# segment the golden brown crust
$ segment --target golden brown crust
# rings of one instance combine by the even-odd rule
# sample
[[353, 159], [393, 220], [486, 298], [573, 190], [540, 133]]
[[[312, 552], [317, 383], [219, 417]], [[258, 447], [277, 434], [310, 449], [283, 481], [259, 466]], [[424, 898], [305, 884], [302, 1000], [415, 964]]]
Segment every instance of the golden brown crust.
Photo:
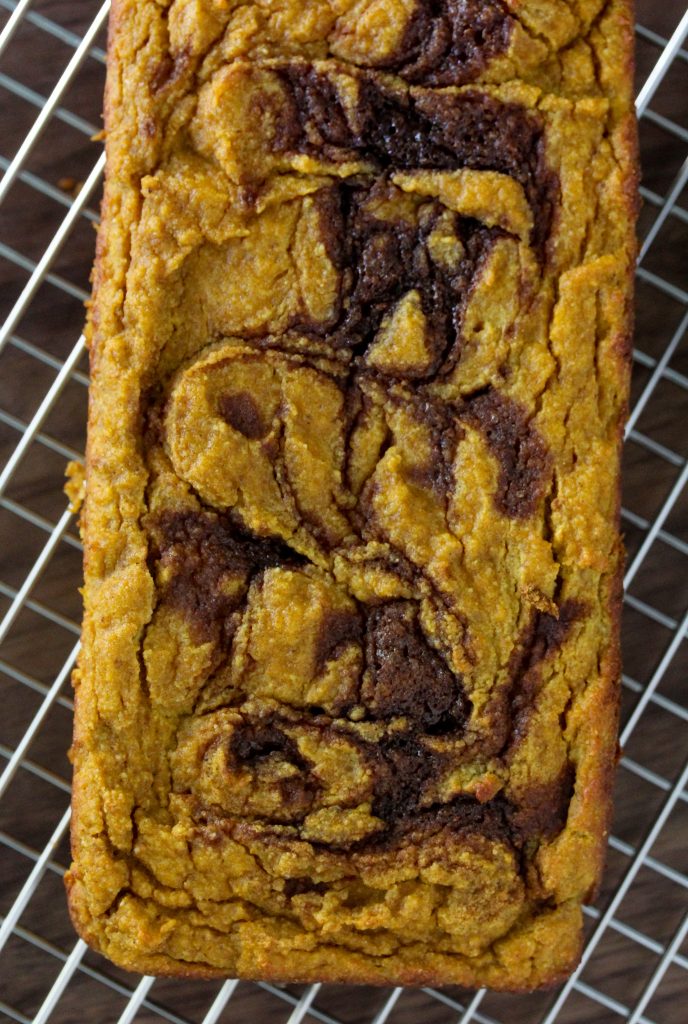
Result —
[[581, 905], [599, 883], [609, 822], [619, 703], [619, 448], [628, 390], [638, 154], [632, 105], [632, 12], [626, 0], [511, 0], [430, 6], [393, 0], [259, 0], [253, 5], [194, 0], [159, 3], [116, 0], [111, 14], [105, 108], [108, 168], [89, 322], [92, 375], [85, 508], [85, 619], [76, 700], [70, 913], [81, 936], [125, 969], [181, 976], [420, 985], [457, 984], [523, 991], [561, 981], [578, 961], [582, 933]]

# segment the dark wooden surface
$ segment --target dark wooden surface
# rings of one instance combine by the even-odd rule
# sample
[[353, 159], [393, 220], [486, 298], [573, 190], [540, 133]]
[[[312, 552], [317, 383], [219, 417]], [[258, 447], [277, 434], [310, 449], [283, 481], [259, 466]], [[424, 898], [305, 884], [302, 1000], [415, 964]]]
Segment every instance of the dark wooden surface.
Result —
[[[80, 554], [76, 543], [62, 542], [31, 596], [40, 606], [24, 609], [0, 649], [0, 754], [7, 755], [18, 743], [43, 699], [37, 687], [50, 685], [75, 642], [79, 617]], [[20, 347], [28, 343], [54, 359], [64, 360], [79, 335], [83, 315], [78, 290], [86, 290], [94, 243], [92, 202], [50, 270], [78, 294], [68, 294], [50, 280], [41, 285], [16, 331], [20, 344], [9, 344], [0, 356], [0, 466], [20, 439], [17, 425], [30, 420], [56, 372]], [[41, 851], [68, 804], [70, 692], [65, 686], [0, 805], [0, 912], [7, 911], [31, 869], [30, 851]], [[617, 919], [646, 936], [656, 951], [610, 929], [583, 975], [583, 981], [626, 1006], [633, 1006], [659, 961], [656, 946], [668, 943], [688, 907], [688, 889], [646, 865], [621, 906]], [[54, 950], [69, 953], [75, 940], [66, 912], [59, 868], [69, 861], [64, 841], [20, 920], [21, 933], [12, 937], [0, 958], [0, 1000], [28, 1019], [34, 1015], [61, 967]], [[688, 391], [675, 374], [688, 375], [688, 339], [682, 339], [669, 365], [675, 376], [660, 380], [636, 427], [644, 436], [675, 453], [666, 459], [633, 440], [626, 447], [624, 506], [650, 523], [658, 513], [688, 456]], [[632, 584], [631, 597], [655, 610], [654, 618], [627, 606], [624, 619], [624, 654], [626, 674], [642, 686], [649, 681], [688, 606], [688, 563], [685, 554], [658, 540]], [[64, 447], [59, 452], [34, 442], [13, 479], [6, 498], [54, 524], [65, 508], [61, 488], [67, 449], [83, 451], [86, 387], [78, 376], [67, 383], [43, 430]], [[24, 260], [38, 260], [67, 209], [19, 180], [0, 211], [0, 320], [6, 315], [28, 278]], [[54, 116], [24, 168], [66, 194], [87, 177], [100, 149], [84, 132]], [[653, 703], [645, 712], [628, 745], [626, 756], [670, 783], [677, 777], [687, 750], [688, 719]], [[74, 49], [34, 24], [25, 23], [0, 61], [0, 73], [47, 96]], [[0, 510], [0, 615], [49, 536], [42, 528], [24, 521], [6, 501]], [[614, 836], [633, 847], [641, 841], [666, 797], [661, 787], [622, 767], [617, 776]], [[76, 973], [51, 1017], [55, 1024], [116, 1022], [126, 1003], [125, 996], [83, 972]], [[638, 285], [636, 347], [648, 357], [660, 358], [686, 311], [685, 303], [642, 281]], [[644, 185], [655, 194], [666, 195], [688, 152], [687, 142], [647, 119], [641, 132]], [[668, 218], [645, 262], [645, 268], [678, 288], [687, 289], [688, 219]], [[388, 994], [370, 989], [327, 986], [320, 992], [315, 1006], [345, 1024], [370, 1022]], [[241, 983], [220, 1019], [237, 1024], [283, 1022], [290, 1011], [282, 997], [256, 986]], [[148, 998], [190, 1021], [201, 1021], [219, 985], [158, 980]], [[104, 66], [89, 56], [62, 102], [63, 108], [98, 128]], [[0, 157], [11, 158], [38, 112], [36, 107], [7, 90], [0, 79]], [[686, 970], [673, 965], [645, 1014], [657, 1024], [678, 1024], [686, 1020]], [[677, 59], [652, 104], [653, 111], [688, 128], [688, 60]], [[490, 995], [482, 1002], [480, 1013], [506, 1024], [536, 1024], [552, 995], [520, 997]], [[422, 992], [405, 992], [389, 1019], [394, 1024], [449, 1024], [459, 1013]], [[680, 802], [651, 852], [667, 868], [688, 873], [685, 851], [688, 802]], [[79, 34], [99, 7], [91, 0], [36, 2], [31, 8]], [[591, 1024], [622, 1019], [577, 991], [558, 1017], [562, 1024]], [[638, 21], [667, 37], [681, 16], [682, 3], [641, 0]], [[661, 696], [688, 708], [685, 684], [688, 650], [684, 640], [658, 688]], [[628, 855], [612, 849], [598, 906], [603, 908], [628, 867]], [[89, 952], [83, 963], [94, 972], [130, 989], [138, 982]], [[673, 536], [688, 544], [687, 496], [683, 494], [666, 523]], [[656, 45], [641, 39], [638, 46], [638, 81], [642, 82], [660, 53]], [[632, 558], [646, 531], [625, 521], [626, 541]], [[636, 362], [632, 392], [639, 396], [652, 371]], [[658, 214], [656, 207], [646, 203], [639, 225], [642, 238]], [[638, 694], [626, 686], [623, 693], [624, 717], [630, 714]], [[135, 1018], [141, 1023], [162, 1019], [144, 1007]], [[466, 1003], [466, 993], [447, 989], [446, 997]], [[45, 617], [45, 608], [66, 620], [58, 623]], [[18, 1019], [0, 1010], [0, 1021]], [[679, 202], [688, 210], [686, 189]], [[0, 26], [8, 14], [0, 7]]]

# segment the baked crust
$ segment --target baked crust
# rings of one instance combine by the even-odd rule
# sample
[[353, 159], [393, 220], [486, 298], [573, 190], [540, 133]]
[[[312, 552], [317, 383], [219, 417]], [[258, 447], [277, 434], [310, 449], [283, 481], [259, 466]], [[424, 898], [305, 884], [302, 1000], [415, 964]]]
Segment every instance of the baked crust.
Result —
[[582, 902], [594, 893], [603, 865], [617, 740], [622, 552], [619, 536], [619, 450], [628, 392], [637, 158], [632, 96], [632, 10], [625, 0], [422, 4], [380, 0], [230, 4], [204, 0], [116, 0], [111, 13], [106, 97], [107, 173], [88, 330], [92, 373], [87, 461], [83, 646], [77, 671], [70, 909], [79, 935], [122, 967], [153, 974], [378, 984], [487, 986], [519, 992], [558, 982], [581, 954]]

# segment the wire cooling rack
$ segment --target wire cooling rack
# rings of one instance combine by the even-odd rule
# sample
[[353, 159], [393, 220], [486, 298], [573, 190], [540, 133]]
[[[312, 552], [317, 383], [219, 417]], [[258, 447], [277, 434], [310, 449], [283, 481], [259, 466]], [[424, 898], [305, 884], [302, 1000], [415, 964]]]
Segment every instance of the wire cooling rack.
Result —
[[522, 997], [448, 989], [440, 991], [172, 981], [124, 974], [77, 941], [67, 917], [61, 877], [68, 860], [69, 747], [72, 705], [69, 682], [79, 638], [80, 543], [61, 489], [66, 459], [82, 458], [87, 387], [82, 324], [103, 166], [100, 144], [90, 139], [98, 130], [104, 71], [104, 29], [109, 5], [92, 0], [0, 0], [0, 323], [0, 541], [0, 1021], [113, 1024], [167, 1021], [176, 1024], [319, 1022], [329, 1024], [595, 1024], [625, 1020], [630, 1024], [678, 1024], [688, 1018], [688, 763], [688, 694], [684, 685], [688, 662], [688, 214], [688, 14], [680, 3], [639, 0], [637, 97], [644, 175], [632, 413], [627, 432], [623, 518], [629, 554], [625, 599], [622, 743], [625, 748], [616, 785], [616, 809], [604, 885], [597, 904], [586, 909], [587, 943], [580, 970], [559, 990]]

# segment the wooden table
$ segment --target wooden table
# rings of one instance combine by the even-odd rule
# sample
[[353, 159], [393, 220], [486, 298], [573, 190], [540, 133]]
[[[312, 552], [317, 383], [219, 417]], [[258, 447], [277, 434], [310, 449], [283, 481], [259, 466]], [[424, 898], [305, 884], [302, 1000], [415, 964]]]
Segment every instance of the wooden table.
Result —
[[[79, 336], [93, 250], [97, 187], [0, 356], [0, 466], [9, 458], [64, 361], [74, 355], [74, 369], [15, 472], [0, 506], [0, 615], [5, 612], [64, 512], [62, 481], [66, 460], [83, 453], [87, 362], [73, 350]], [[99, 155], [101, 146], [88, 137], [99, 128], [104, 69], [101, 50], [89, 53], [0, 210], [0, 319], [7, 315]], [[688, 908], [688, 865], [685, 854], [688, 802], [684, 796], [672, 814], [598, 948], [581, 979], [597, 996], [574, 991], [557, 1020], [565, 1024], [619, 1021], [613, 1002], [633, 1007]], [[0, 753], [5, 760], [19, 744], [59, 671], [67, 664], [78, 635], [80, 550], [72, 521], [0, 647]], [[688, 739], [687, 646], [684, 640], [677, 648], [628, 743], [617, 783], [614, 841], [596, 914], [608, 903], [680, 771]], [[65, 684], [0, 804], [0, 911], [7, 912], [68, 805], [71, 699]], [[630, 560], [634, 558], [680, 476], [688, 456], [688, 342], [684, 331], [636, 422], [625, 456], [624, 525]], [[633, 579], [624, 618], [624, 722], [653, 676], [688, 609], [688, 496], [683, 491]], [[33, 21], [25, 21], [0, 60], [0, 173], [18, 148], [99, 5], [89, 0], [33, 2]], [[0, 960], [0, 1021], [32, 1019], [76, 940], [66, 913], [60, 873], [70, 857], [63, 837]], [[638, 288], [637, 335], [633, 395], [637, 401], [682, 323], [687, 311], [688, 193], [684, 188], [680, 211], [668, 216], [643, 262]], [[641, 238], [647, 234], [688, 153], [688, 59], [677, 57], [642, 123], [641, 146], [647, 199], [640, 221]], [[55, 1024], [117, 1022], [137, 981], [88, 951], [50, 1017]], [[285, 1021], [303, 989], [240, 984], [220, 1019], [241, 1024]], [[318, 1019], [365, 1024], [386, 1003], [389, 991], [327, 986], [317, 994]], [[147, 998], [174, 1019], [201, 1021], [219, 988], [218, 984], [158, 981]], [[440, 1000], [423, 992], [405, 992], [389, 1014], [391, 1023], [450, 1024], [471, 996], [449, 988]], [[540, 994], [526, 997], [486, 995], [475, 1019], [520, 1024], [539, 1021], [553, 996]], [[686, 1019], [687, 961], [671, 966], [645, 1016], [658, 1024], [679, 1024]], [[668, 38], [680, 18], [682, 3], [640, 1], [637, 18], [646, 29]], [[642, 83], [662, 50], [647, 34], [638, 40], [638, 82]], [[135, 1018], [139, 1023], [164, 1019], [145, 1005]], [[16, 1], [0, 0], [0, 27]], [[61, 39], [40, 21], [42, 15], [61, 28]], [[665, 121], [684, 126], [682, 134]]]

